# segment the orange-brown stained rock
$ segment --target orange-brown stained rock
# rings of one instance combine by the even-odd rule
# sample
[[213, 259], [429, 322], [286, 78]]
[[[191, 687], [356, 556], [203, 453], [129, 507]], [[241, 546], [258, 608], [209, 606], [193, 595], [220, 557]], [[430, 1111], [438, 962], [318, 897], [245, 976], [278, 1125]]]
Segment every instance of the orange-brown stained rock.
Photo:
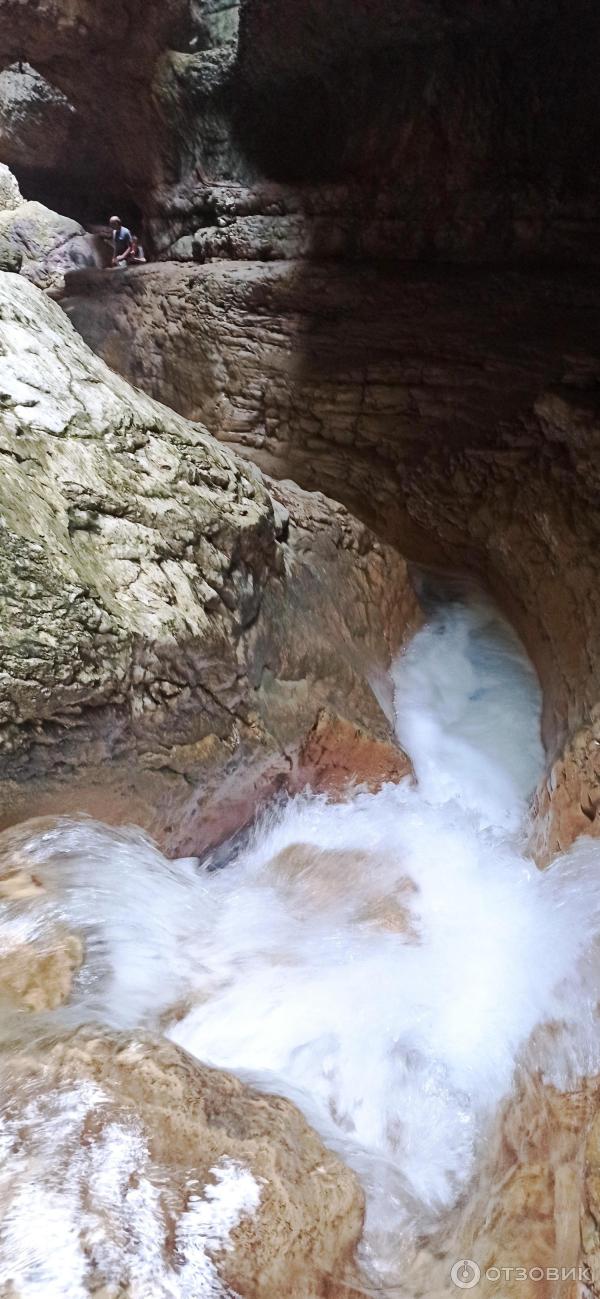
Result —
[[335, 798], [342, 798], [352, 785], [364, 785], [372, 792], [377, 792], [385, 782], [397, 783], [412, 773], [411, 763], [403, 751], [390, 742], [379, 740], [345, 719], [334, 716], [323, 709], [300, 752], [299, 767], [300, 780], [318, 792], [323, 792]]
[[0, 1005], [35, 1012], [53, 1010], [68, 1001], [75, 975], [82, 965], [84, 950], [81, 938], [58, 927], [42, 941], [4, 948], [0, 956]]
[[600, 836], [600, 720], [596, 718], [575, 733], [553, 765], [546, 779], [541, 782], [536, 797], [534, 810], [535, 814], [532, 848], [539, 864], [546, 865], [558, 852], [566, 850], [579, 835]]
[[582, 1288], [582, 1294], [595, 1299], [600, 1295], [600, 1110], [596, 1104], [585, 1147], [585, 1171], [581, 1220], [582, 1260], [587, 1270], [586, 1281], [588, 1289]]
[[[67, 931], [60, 924], [53, 924], [30, 941], [20, 940], [17, 931], [5, 930], [0, 955], [0, 1005], [5, 1009], [16, 1009], [37, 1012], [55, 1009], [69, 1000], [74, 977], [84, 960], [84, 945], [79, 935]], [[0, 868], [0, 919], [5, 906], [31, 901], [46, 892], [44, 886], [16, 851], [3, 859]]]
[[268, 484], [255, 468], [222, 448], [200, 425], [185, 421], [130, 387], [88, 350], [59, 308], [19, 277], [0, 276], [2, 435], [7, 451], [0, 492], [5, 529], [0, 555], [0, 589], [12, 612], [1, 620], [0, 721], [4, 727], [0, 787], [0, 827], [40, 814], [86, 812], [114, 824], [135, 822], [151, 833], [169, 855], [195, 854], [234, 833], [293, 773], [293, 758], [324, 707], [385, 743], [392, 731], [373, 682], [384, 682], [391, 660], [419, 621], [419, 609], [404, 559], [334, 501], [289, 485]]
[[[481, 1188], [462, 1233], [461, 1245], [468, 1256], [478, 1260], [484, 1274], [489, 1269], [513, 1268], [509, 1277], [485, 1279], [481, 1293], [506, 1299], [569, 1299], [577, 1293], [576, 1286], [552, 1276], [552, 1269], [578, 1269], [583, 1263], [579, 1226], [579, 1218], [583, 1179], [583, 1158], [587, 1126], [598, 1102], [598, 1079], [587, 1080], [575, 1091], [563, 1093], [530, 1078], [504, 1106], [490, 1147]], [[513, 1271], [517, 1266], [536, 1273], [523, 1281]]]

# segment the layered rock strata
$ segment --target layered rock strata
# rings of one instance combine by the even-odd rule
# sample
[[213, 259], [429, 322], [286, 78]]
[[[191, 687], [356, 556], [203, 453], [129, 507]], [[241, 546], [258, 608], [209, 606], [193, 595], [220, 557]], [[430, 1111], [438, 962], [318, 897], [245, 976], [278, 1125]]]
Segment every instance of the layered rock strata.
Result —
[[[286, 485], [268, 487], [260, 472], [236, 459], [204, 431], [132, 389], [88, 350], [61, 310], [19, 276], [0, 277], [2, 508], [2, 771], [0, 803], [3, 824], [50, 811], [87, 811], [109, 822], [134, 821], [150, 830], [170, 852], [197, 852], [245, 823], [261, 798], [278, 787], [297, 788], [304, 779], [299, 751], [323, 707], [384, 743], [391, 741], [386, 667], [419, 616], [404, 562], [340, 506]], [[409, 767], [395, 756], [396, 771]]]
[[340, 499], [383, 537], [420, 565], [471, 575], [491, 589], [524, 638], [544, 685], [544, 734], [549, 754], [548, 777], [539, 790], [535, 850], [543, 862], [580, 832], [596, 833], [600, 827], [598, 705], [600, 606], [597, 597], [597, 525], [600, 490], [596, 454], [600, 421], [597, 392], [600, 373], [599, 284], [593, 275], [474, 272], [349, 270], [328, 264], [278, 263], [271, 266], [222, 262], [199, 268], [172, 265], [143, 268], [114, 281], [83, 275], [74, 279], [64, 307], [85, 338], [111, 365], [186, 415], [201, 419], [221, 439], [271, 473]]

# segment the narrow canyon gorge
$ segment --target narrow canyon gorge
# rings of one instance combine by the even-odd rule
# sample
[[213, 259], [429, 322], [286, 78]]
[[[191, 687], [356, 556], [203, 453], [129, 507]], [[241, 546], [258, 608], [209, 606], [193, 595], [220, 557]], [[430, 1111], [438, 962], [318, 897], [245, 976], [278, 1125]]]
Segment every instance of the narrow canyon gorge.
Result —
[[500, 1299], [600, 1298], [600, 394], [600, 15], [587, 0], [180, 0], [0, 0], [0, 1076], [0, 1299], [451, 1299], [463, 1290]]

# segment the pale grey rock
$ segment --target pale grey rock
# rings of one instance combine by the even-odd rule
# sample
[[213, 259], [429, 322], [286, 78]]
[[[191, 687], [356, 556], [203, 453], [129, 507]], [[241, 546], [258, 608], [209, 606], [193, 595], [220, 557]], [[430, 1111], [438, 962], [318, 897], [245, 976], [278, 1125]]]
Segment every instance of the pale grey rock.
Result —
[[52, 167], [62, 171], [70, 156], [70, 133], [75, 130], [75, 109], [63, 92], [52, 84], [27, 62], [22, 62], [4, 68], [0, 73], [0, 155], [14, 167], [39, 166], [42, 161], [44, 169]]
[[0, 235], [0, 271], [16, 273], [20, 271], [23, 259], [20, 251], [12, 246], [8, 240]]
[[79, 223], [56, 213], [37, 202], [30, 201], [0, 212], [0, 234], [23, 258], [22, 275], [41, 288], [56, 294], [62, 292], [66, 272], [76, 269], [102, 267], [104, 263], [102, 242], [97, 237], [87, 234]]
[[2, 213], [13, 210], [19, 207], [24, 201], [20, 192], [18, 182], [6, 164], [0, 162], [0, 213]]
[[281, 784], [294, 789], [302, 779], [297, 752], [323, 706], [385, 740], [390, 728], [375, 695], [389, 660], [418, 616], [404, 562], [336, 504], [290, 487], [272, 487], [278, 510], [259, 471], [217, 444], [201, 426], [190, 423], [129, 386], [88, 349], [59, 307], [21, 277], [0, 276], [0, 449], [4, 469], [0, 482], [0, 817], [6, 822], [45, 812], [87, 811], [109, 821], [137, 822], [153, 832], [168, 850], [193, 853], [246, 823], [260, 798]]

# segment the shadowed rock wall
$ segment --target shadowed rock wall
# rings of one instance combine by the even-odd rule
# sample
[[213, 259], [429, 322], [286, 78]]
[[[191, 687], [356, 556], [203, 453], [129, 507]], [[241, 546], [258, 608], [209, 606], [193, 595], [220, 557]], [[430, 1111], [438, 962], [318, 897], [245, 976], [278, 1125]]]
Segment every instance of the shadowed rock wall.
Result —
[[[330, 255], [459, 260], [562, 258], [577, 262], [598, 261], [598, 182], [600, 32], [594, 0], [534, 0], [528, 5], [487, 1], [479, 4], [376, 0], [245, 0], [239, 5], [221, 0], [153, 0], [143, 8], [110, 0], [74, 0], [67, 8], [53, 0], [2, 0], [0, 46], [0, 159], [26, 173], [31, 196], [80, 219], [94, 197], [100, 209], [129, 200], [143, 216], [161, 253], [203, 227], [214, 228], [219, 215], [243, 216], [251, 187], [256, 212], [268, 217], [272, 200], [268, 185], [279, 185], [277, 203], [308, 219], [310, 236], [322, 241], [309, 220], [316, 207], [338, 230]], [[244, 231], [256, 253], [265, 239]], [[229, 190], [221, 203], [214, 184]]]
[[[596, 831], [600, 789], [596, 741], [600, 630], [600, 602], [597, 595], [598, 466], [600, 347], [600, 281], [591, 276], [407, 271], [385, 274], [288, 263], [269, 266], [219, 263], [205, 268], [157, 267], [115, 278], [77, 277], [64, 308], [92, 346], [143, 388], [197, 419], [271, 474], [335, 496], [417, 564], [475, 574], [490, 589], [519, 628], [540, 671], [545, 691], [544, 731], [549, 753], [549, 786], [540, 791], [540, 857], [544, 858], [578, 831]], [[588, 740], [575, 761], [572, 746], [582, 727]]]

